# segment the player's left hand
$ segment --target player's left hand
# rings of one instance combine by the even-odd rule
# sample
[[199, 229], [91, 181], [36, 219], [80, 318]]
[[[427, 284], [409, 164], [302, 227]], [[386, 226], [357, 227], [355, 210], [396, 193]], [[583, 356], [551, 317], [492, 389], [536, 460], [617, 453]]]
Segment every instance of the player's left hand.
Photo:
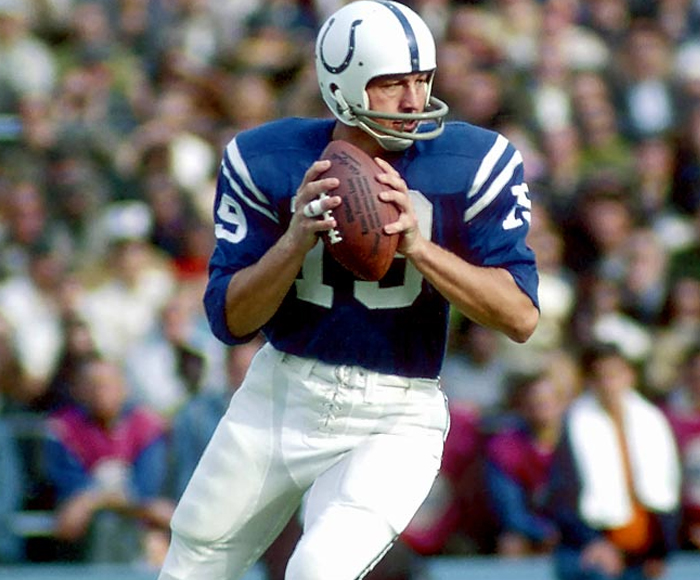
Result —
[[384, 231], [389, 235], [400, 234], [401, 238], [397, 250], [401, 254], [409, 257], [424, 240], [420, 233], [418, 226], [418, 220], [412, 203], [408, 194], [408, 189], [407, 185], [399, 173], [387, 162], [379, 157], [375, 157], [375, 162], [386, 172], [377, 176], [378, 181], [390, 188], [380, 193], [380, 200], [393, 203], [400, 209], [400, 215], [398, 220], [385, 226]]

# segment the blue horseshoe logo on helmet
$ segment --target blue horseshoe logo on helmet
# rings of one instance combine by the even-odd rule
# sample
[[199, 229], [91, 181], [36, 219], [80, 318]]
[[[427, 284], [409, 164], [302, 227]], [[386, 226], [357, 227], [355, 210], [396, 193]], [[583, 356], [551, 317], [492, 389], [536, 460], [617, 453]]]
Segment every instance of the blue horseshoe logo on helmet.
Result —
[[349, 38], [349, 47], [344, 59], [338, 66], [332, 66], [327, 62], [323, 53], [323, 46], [327, 35], [335, 21], [335, 18], [332, 18], [322, 36], [320, 45], [319, 54], [322, 64], [327, 71], [333, 74], [337, 74], [343, 72], [349, 65], [355, 52], [355, 41], [356, 29], [362, 22], [361, 18], [351, 23]]

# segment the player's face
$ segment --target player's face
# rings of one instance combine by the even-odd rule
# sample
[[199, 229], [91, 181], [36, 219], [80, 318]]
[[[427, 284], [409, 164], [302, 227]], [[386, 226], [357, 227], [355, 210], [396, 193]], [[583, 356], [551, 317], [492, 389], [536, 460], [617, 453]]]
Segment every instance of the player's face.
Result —
[[[430, 79], [429, 72], [404, 75], [390, 75], [378, 77], [370, 81], [366, 88], [369, 101], [369, 108], [373, 111], [387, 113], [415, 113], [424, 111]], [[417, 121], [397, 121], [378, 119], [381, 124], [398, 130], [411, 131], [417, 127]]]

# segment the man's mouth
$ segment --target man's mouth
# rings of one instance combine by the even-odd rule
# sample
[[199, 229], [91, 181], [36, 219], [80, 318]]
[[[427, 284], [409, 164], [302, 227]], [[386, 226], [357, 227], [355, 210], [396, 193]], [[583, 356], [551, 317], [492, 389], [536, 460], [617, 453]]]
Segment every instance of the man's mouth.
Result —
[[405, 121], [403, 122], [399, 122], [395, 123], [395, 128], [403, 132], [412, 132], [416, 130], [418, 125], [418, 121]]

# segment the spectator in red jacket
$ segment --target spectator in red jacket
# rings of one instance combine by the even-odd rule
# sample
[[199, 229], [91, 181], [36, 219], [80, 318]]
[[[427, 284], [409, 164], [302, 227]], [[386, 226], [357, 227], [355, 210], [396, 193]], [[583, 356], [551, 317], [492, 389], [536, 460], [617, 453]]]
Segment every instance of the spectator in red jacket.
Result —
[[548, 553], [556, 544], [558, 537], [556, 525], [543, 511], [544, 491], [547, 483], [554, 450], [559, 438], [562, 420], [569, 399], [547, 373], [538, 372], [515, 378], [511, 383], [514, 414], [514, 422], [501, 429], [490, 438], [486, 447], [486, 485], [491, 507], [495, 514], [498, 528], [497, 553], [506, 556], [523, 556], [535, 553]]
[[129, 561], [142, 560], [147, 556], [146, 545], [153, 546], [150, 540], [159, 534], [165, 541], [167, 527], [172, 513], [173, 502], [165, 497], [164, 488], [167, 466], [166, 424], [152, 410], [130, 404], [121, 369], [114, 363], [93, 356], [81, 365], [74, 388], [76, 403], [53, 413], [48, 420], [50, 435], [46, 450], [48, 478], [55, 488], [58, 503], [55, 536], [81, 548], [79, 553], [88, 561]]
[[665, 409], [674, 431], [679, 447], [684, 477], [682, 508], [683, 526], [681, 538], [684, 546], [700, 549], [700, 347], [695, 347], [688, 354], [680, 372], [680, 383], [670, 396]]

